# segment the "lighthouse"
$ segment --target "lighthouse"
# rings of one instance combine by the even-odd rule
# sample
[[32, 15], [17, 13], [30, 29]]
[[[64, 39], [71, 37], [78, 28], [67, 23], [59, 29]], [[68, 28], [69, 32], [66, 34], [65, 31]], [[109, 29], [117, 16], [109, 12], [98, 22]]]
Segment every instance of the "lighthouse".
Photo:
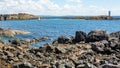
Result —
[[108, 16], [111, 17], [111, 11], [108, 11]]

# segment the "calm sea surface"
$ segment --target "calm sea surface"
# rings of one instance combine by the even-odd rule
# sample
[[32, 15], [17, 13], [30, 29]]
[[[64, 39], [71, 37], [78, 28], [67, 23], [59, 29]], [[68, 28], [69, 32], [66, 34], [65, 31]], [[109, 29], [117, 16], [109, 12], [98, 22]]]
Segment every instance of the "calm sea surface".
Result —
[[[67, 37], [74, 36], [75, 34], [75, 32], [80, 30], [85, 32], [87, 33], [92, 30], [98, 29], [107, 30], [108, 33], [119, 31], [120, 31], [120, 20], [71, 20], [55, 19], [49, 19], [45, 20], [20, 20], [4, 21], [0, 21], [0, 28], [9, 28], [14, 29], [23, 30], [31, 32], [31, 34], [27, 35], [18, 35], [14, 37], [26, 39], [31, 39], [36, 37], [38, 38], [42, 37], [46, 37], [54, 39], [57, 39], [57, 37], [62, 35], [65, 36], [69, 36]], [[37, 43], [39, 44], [33, 45], [34, 46], [40, 46], [47, 42], [52, 42], [50, 41], [44, 41], [42, 42]], [[5, 41], [8, 41], [5, 39], [7, 39], [9, 38], [5, 38], [4, 37]], [[2, 37], [1, 39], [3, 39]]]

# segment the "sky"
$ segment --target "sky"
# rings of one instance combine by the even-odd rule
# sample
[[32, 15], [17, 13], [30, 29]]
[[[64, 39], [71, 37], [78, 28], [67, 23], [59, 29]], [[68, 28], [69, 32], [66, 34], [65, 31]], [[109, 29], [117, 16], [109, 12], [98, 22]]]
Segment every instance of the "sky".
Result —
[[110, 10], [113, 16], [118, 15], [116, 16], [120, 15], [120, 0], [0, 0], [0, 14], [7, 14], [22, 13], [28, 13], [36, 15], [57, 15], [55, 16], [75, 15], [75, 16], [82, 15], [86, 16], [91, 15], [107, 15], [109, 10]]

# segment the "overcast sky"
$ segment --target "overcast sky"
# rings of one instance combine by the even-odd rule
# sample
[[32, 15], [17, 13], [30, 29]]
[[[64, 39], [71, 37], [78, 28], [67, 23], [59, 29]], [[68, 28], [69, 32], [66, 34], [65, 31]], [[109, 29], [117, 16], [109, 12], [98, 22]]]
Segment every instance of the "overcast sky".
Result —
[[19, 13], [28, 13], [38, 15], [61, 15], [59, 16], [64, 15], [103, 15], [108, 14], [106, 13], [110, 10], [112, 13], [112, 15], [120, 15], [120, 0], [0, 0], [0, 14], [4, 14]]

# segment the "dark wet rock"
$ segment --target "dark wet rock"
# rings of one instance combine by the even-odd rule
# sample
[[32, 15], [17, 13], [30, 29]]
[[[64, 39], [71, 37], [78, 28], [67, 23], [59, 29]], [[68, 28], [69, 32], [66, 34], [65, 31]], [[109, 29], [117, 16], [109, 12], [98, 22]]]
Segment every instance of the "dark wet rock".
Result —
[[99, 41], [99, 42], [92, 43], [91, 46], [92, 46], [92, 50], [98, 53], [107, 54], [108, 54], [114, 53], [114, 49], [113, 51], [108, 45], [108, 42]]
[[54, 44], [58, 44], [58, 42], [59, 41], [55, 40], [51, 43]]
[[108, 62], [104, 60], [99, 61], [100, 63], [100, 65], [107, 64], [108, 64]]
[[45, 46], [46, 46], [46, 52], [53, 52], [54, 48], [52, 45], [47, 43]]
[[31, 63], [27, 62], [23, 62], [15, 64], [14, 64], [13, 68], [35, 68]]
[[64, 36], [60, 36], [59, 38], [58, 36], [58, 43], [63, 44], [67, 44], [72, 42], [73, 41], [69, 38]]
[[110, 64], [106, 64], [99, 67], [100, 68], [120, 68], [120, 65], [114, 65]]
[[16, 40], [12, 40], [11, 44], [18, 45], [20, 46], [21, 44], [19, 39], [14, 39]]
[[107, 33], [105, 32], [107, 31], [101, 30], [95, 30], [93, 31], [92, 31], [89, 33], [88, 34], [86, 42], [92, 42], [104, 40], [108, 40], [109, 37]]
[[83, 41], [86, 41], [86, 38], [87, 34], [85, 32], [81, 31], [76, 31], [75, 40], [76, 43]]
[[109, 35], [112, 37], [120, 38], [120, 31], [116, 32], [114, 32]]

